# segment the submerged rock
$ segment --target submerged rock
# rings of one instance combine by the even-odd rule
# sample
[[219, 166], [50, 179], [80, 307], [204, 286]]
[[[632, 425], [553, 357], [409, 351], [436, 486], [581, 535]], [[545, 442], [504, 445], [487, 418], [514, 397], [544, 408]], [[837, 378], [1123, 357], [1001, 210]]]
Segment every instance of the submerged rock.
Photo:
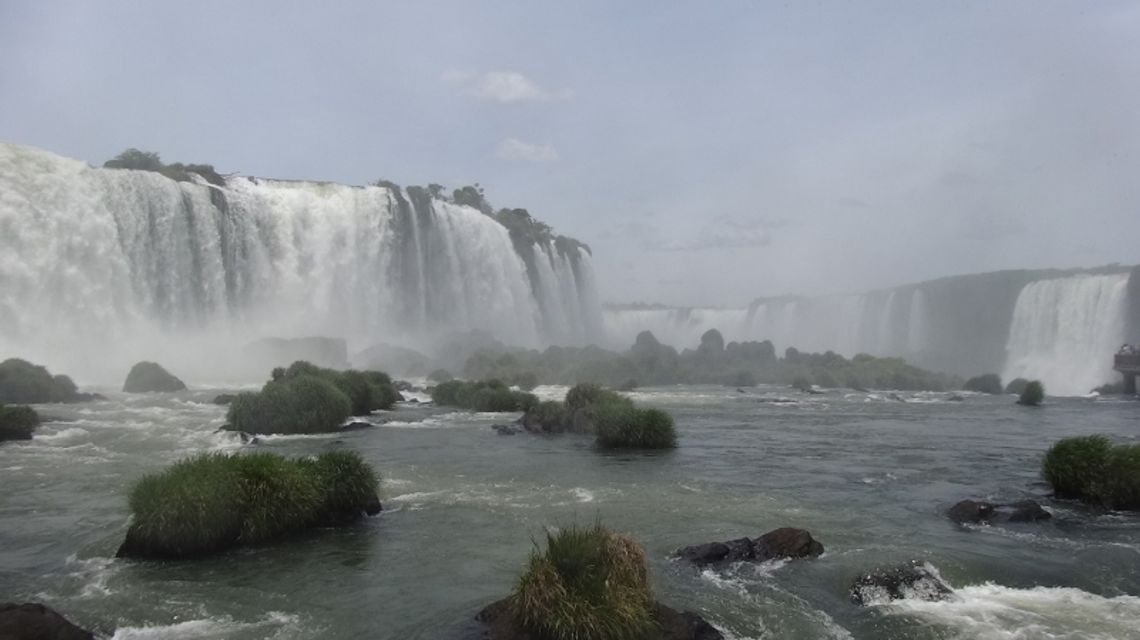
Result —
[[0, 603], [0, 637], [4, 640], [94, 640], [94, 634], [73, 624], [57, 612], [41, 604], [35, 603]]
[[172, 392], [185, 390], [186, 386], [181, 380], [167, 371], [160, 365], [156, 363], [143, 361], [135, 364], [128, 374], [123, 387], [123, 392], [134, 393], [161, 392]]
[[500, 435], [515, 435], [519, 433], [519, 429], [507, 424], [496, 424], [492, 425], [492, 429], [496, 431]]
[[1048, 519], [1052, 517], [1050, 513], [1042, 508], [1035, 500], [1025, 500], [1008, 504], [995, 504], [983, 501], [963, 500], [953, 505], [947, 512], [947, 516], [958, 524], [977, 523], [991, 524], [1005, 522], [1035, 522]]
[[805, 530], [796, 528], [779, 528], [764, 534], [756, 539], [743, 538], [722, 542], [707, 543], [683, 548], [676, 552], [675, 556], [699, 566], [712, 564], [745, 561], [754, 561], [761, 562], [781, 558], [795, 558], [816, 557], [823, 553], [824, 547]]
[[[660, 631], [644, 640], [724, 640], [724, 635], [695, 612], [681, 612], [658, 602], [654, 604], [654, 615]], [[482, 640], [541, 640], [521, 626], [514, 617], [508, 597], [487, 606], [476, 615], [475, 619], [484, 625]]]
[[850, 598], [854, 603], [865, 606], [883, 604], [895, 600], [910, 598], [931, 601], [945, 600], [954, 592], [941, 578], [936, 569], [929, 564], [913, 561], [908, 564], [895, 567], [876, 569], [857, 578], [850, 589]]
[[353, 421], [347, 424], [346, 424], [341, 427], [340, 431], [353, 431], [371, 428], [371, 427], [375, 426], [373, 424], [365, 421]]

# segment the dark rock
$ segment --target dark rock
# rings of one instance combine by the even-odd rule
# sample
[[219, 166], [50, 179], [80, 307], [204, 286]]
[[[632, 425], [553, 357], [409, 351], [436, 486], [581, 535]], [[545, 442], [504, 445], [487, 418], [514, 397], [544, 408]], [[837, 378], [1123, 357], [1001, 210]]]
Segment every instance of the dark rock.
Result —
[[705, 565], [725, 561], [730, 551], [729, 547], [725, 543], [714, 542], [690, 546], [678, 550], [674, 555], [682, 559], [697, 565]]
[[519, 433], [519, 429], [507, 424], [496, 424], [491, 427], [500, 435], [515, 435]]
[[815, 557], [821, 555], [824, 551], [823, 545], [814, 539], [808, 531], [802, 529], [785, 527], [768, 532], [753, 541], [754, 555], [755, 559], [761, 561], [777, 558], [794, 558]]
[[35, 603], [0, 603], [0, 639], [7, 640], [94, 640], [94, 634], [75, 625], [55, 611], [41, 604]]
[[1023, 500], [1006, 506], [1008, 513], [1007, 518], [1009, 522], [1035, 522], [1050, 519], [1052, 516], [1049, 512], [1044, 510], [1036, 501], [1030, 500]]
[[27, 406], [8, 406], [0, 405], [0, 442], [8, 440], [32, 440], [33, 432], [41, 423], [41, 418], [35, 410]]
[[656, 603], [654, 614], [661, 632], [659, 638], [663, 640], [724, 640], [724, 635], [695, 612], [680, 612], [660, 603]]
[[912, 598], [930, 601], [937, 601], [946, 599], [953, 593], [951, 588], [945, 584], [930, 565], [913, 561], [909, 564], [896, 567], [877, 569], [856, 579], [850, 590], [850, 598], [854, 603], [865, 606], [886, 603], [893, 600]]
[[993, 515], [995, 508], [993, 504], [986, 502], [978, 502], [971, 500], [962, 500], [954, 505], [948, 510], [947, 514], [950, 519], [960, 524], [969, 523], [976, 523], [988, 521]]
[[402, 380], [398, 380], [393, 383], [396, 389], [401, 392], [408, 391], [414, 391], [416, 387], [409, 382]]
[[686, 547], [676, 551], [675, 556], [699, 566], [711, 564], [745, 561], [764, 561], [780, 558], [798, 558], [820, 556], [824, 550], [822, 544], [815, 540], [807, 530], [793, 528], [781, 528], [769, 532], [755, 539], [744, 538], [723, 542], [715, 542]]
[[[660, 603], [654, 603], [654, 614], [660, 631], [645, 640], [724, 640], [724, 637], [718, 630], [697, 614], [692, 612], [680, 612]], [[512, 614], [509, 599], [505, 598], [487, 606], [476, 615], [475, 619], [484, 624], [484, 631], [481, 635], [483, 640], [540, 640], [520, 626]]]
[[1013, 522], [1017, 523], [1036, 522], [1052, 518], [1051, 514], [1043, 509], [1035, 500], [1025, 500], [1010, 504], [998, 505], [987, 502], [979, 502], [971, 500], [962, 500], [951, 507], [947, 512], [948, 517], [959, 524], [976, 523], [992, 524], [1006, 522]]
[[953, 402], [962, 402], [964, 401], [964, 397], [958, 394], [953, 394], [946, 400]]
[[353, 431], [371, 428], [374, 426], [373, 424], [368, 422], [362, 421], [353, 421], [341, 427], [340, 431]]
[[128, 374], [123, 387], [123, 392], [134, 393], [163, 392], [173, 392], [185, 390], [186, 386], [181, 380], [167, 371], [157, 363], [144, 361], [135, 364]]
[[218, 405], [227, 405], [231, 404], [236, 397], [236, 394], [218, 394], [213, 400], [213, 404]]

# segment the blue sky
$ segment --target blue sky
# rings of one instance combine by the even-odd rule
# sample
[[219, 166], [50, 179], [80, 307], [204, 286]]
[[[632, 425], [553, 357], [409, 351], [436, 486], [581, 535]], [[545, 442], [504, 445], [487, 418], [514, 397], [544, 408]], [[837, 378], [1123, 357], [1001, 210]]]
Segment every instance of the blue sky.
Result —
[[495, 206], [519, 206], [593, 247], [604, 300], [737, 305], [757, 296], [867, 289], [951, 274], [1005, 268], [1140, 263], [1140, 5], [1128, 2], [742, 2], [546, 2], [296, 3], [282, 2], [0, 2], [0, 139], [30, 144], [97, 164], [129, 146], [159, 151], [165, 159], [212, 163], [224, 172], [362, 183], [382, 177], [406, 184], [481, 182]]

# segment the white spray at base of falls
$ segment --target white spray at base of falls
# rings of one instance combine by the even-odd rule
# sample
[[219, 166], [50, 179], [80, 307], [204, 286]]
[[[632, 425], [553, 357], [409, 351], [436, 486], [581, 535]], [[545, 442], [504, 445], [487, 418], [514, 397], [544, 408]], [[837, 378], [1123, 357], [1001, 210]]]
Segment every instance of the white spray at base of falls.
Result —
[[381, 187], [230, 177], [222, 189], [205, 183], [176, 182], [153, 172], [99, 169], [31, 147], [0, 142], [0, 357], [21, 356], [82, 378], [112, 381], [138, 359], [199, 360], [204, 372], [216, 363], [209, 358], [260, 337], [321, 335], [347, 338], [355, 349], [384, 341], [427, 347], [455, 332], [484, 330], [513, 345], [584, 344], [596, 334], [601, 321], [587, 251], [546, 242], [534, 245], [545, 260], [539, 274], [529, 273], [505, 226], [474, 209]]
[[1012, 319], [1003, 378], [1007, 381], [1018, 377], [1042, 380], [1048, 393], [1058, 395], [1080, 395], [1103, 383], [1115, 380], [1119, 376], [1112, 371], [1112, 356], [1125, 338], [1125, 306], [1127, 302], [1128, 273], [1104, 275], [1083, 275], [1032, 282], [1024, 287], [1018, 297]]

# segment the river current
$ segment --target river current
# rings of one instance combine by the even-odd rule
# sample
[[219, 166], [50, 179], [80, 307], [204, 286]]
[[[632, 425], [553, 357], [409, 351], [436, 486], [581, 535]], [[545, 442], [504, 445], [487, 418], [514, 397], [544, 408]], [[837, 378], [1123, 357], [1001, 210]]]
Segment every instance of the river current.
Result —
[[[470, 635], [470, 620], [482, 606], [508, 593], [545, 527], [601, 520], [614, 529], [631, 532], [646, 550], [657, 597], [673, 607], [696, 610], [735, 639], [1140, 639], [1140, 516], [1095, 511], [1051, 499], [1039, 475], [1040, 457], [1051, 443], [1065, 436], [1105, 432], [1119, 441], [1136, 441], [1140, 404], [1125, 400], [1052, 398], [1041, 408], [1018, 407], [1011, 398], [967, 394], [962, 402], [941, 393], [899, 394], [831, 391], [810, 397], [784, 388], [667, 387], [635, 391], [634, 400], [671, 411], [677, 420], [679, 447], [668, 453], [602, 453], [584, 436], [497, 435], [490, 425], [512, 421], [517, 415], [460, 413], [408, 402], [370, 417], [375, 427], [335, 435], [271, 437], [247, 446], [231, 433], [216, 433], [226, 410], [210, 402], [223, 389], [201, 387], [181, 394], [135, 395], [107, 392], [108, 401], [37, 407], [48, 420], [31, 441], [0, 444], [0, 601], [43, 601], [83, 626], [114, 639], [297, 638], [457, 639]], [[189, 454], [253, 448], [297, 456], [346, 447], [360, 452], [381, 473], [385, 513], [351, 528], [315, 532], [276, 545], [245, 549], [193, 562], [151, 563], [113, 559], [128, 524], [126, 493], [133, 481]], [[685, 545], [761, 534], [782, 525], [806, 528], [827, 548], [821, 558], [698, 570], [670, 560], [671, 551]], [[863, 608], [848, 601], [849, 584], [863, 571], [913, 560], [929, 562], [956, 591], [953, 599], [936, 603], [908, 600]], [[944, 517], [945, 508], [963, 498], [1006, 500], [1037, 498], [1055, 516], [1047, 523], [960, 527]], [[559, 398], [566, 388], [539, 387], [539, 396]]]

